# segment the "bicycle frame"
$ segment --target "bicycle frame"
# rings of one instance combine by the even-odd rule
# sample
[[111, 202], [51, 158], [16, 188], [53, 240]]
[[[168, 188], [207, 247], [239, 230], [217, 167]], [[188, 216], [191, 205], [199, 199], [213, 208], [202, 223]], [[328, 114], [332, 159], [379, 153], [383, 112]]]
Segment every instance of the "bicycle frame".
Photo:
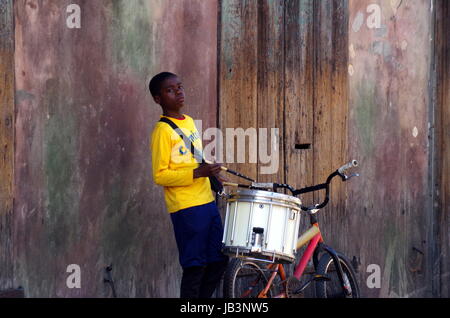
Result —
[[[314, 263], [316, 264], [319, 254], [323, 250], [330, 254], [336, 266], [337, 273], [342, 286], [344, 286], [344, 278], [343, 271], [336, 252], [330, 247], [324, 244], [318, 223], [314, 223], [310, 229], [308, 230], [298, 239], [296, 249], [298, 250], [304, 246], [309, 242], [309, 243], [299, 262], [294, 271], [294, 275], [293, 276], [299, 280], [303, 274], [309, 261], [314, 257]], [[283, 282], [285, 291], [275, 298], [283, 298], [287, 297], [286, 290], [286, 273], [282, 264], [269, 264], [268, 269], [273, 271], [264, 289], [258, 294], [258, 298], [266, 298], [272, 284], [277, 275], [279, 274], [282, 282]], [[343, 287], [344, 292], [348, 295], [350, 293]]]
[[297, 246], [297, 250], [303, 247], [306, 243], [310, 242], [308, 246], [303, 254], [301, 259], [294, 272], [294, 276], [298, 279], [302, 276], [305, 269], [314, 252], [316, 251], [316, 248], [319, 243], [323, 243], [323, 240], [318, 224], [316, 223], [298, 239]]

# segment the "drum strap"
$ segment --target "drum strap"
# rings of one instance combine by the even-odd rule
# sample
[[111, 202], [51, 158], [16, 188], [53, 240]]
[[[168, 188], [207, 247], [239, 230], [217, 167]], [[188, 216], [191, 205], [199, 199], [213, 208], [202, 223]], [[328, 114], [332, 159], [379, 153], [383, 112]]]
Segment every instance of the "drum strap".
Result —
[[163, 122], [169, 124], [177, 133], [180, 137], [185, 143], [186, 146], [192, 153], [197, 162], [201, 163], [205, 163], [205, 161], [201, 152], [195, 148], [194, 144], [191, 141], [183, 132], [174, 122], [167, 118], [164, 117], [160, 119], [160, 122]]
[[[204, 158], [202, 153], [194, 146], [192, 142], [183, 132], [176, 124], [166, 117], [161, 117], [160, 122], [166, 123], [172, 127], [184, 142], [186, 146], [192, 153], [195, 159], [198, 163], [205, 164], [206, 162]], [[223, 193], [224, 188], [222, 183], [214, 176], [209, 177], [211, 185], [211, 189], [215, 192], [220, 194]]]

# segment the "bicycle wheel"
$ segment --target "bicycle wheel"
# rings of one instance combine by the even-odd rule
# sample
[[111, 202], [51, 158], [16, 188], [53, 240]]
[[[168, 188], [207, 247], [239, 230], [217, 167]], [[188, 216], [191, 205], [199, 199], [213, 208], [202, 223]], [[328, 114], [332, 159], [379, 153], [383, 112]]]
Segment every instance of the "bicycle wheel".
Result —
[[258, 264], [253, 262], [234, 258], [229, 263], [224, 275], [223, 288], [223, 293], [225, 298], [257, 298], [258, 294], [264, 289], [268, 281], [264, 273], [264, 272]]
[[359, 288], [353, 268], [351, 264], [345, 256], [339, 253], [337, 254], [343, 271], [345, 284], [350, 291], [350, 296], [345, 295], [340, 282], [334, 260], [332, 258], [330, 254], [326, 253], [320, 258], [320, 260], [316, 271], [317, 275], [322, 275], [326, 277], [325, 279], [316, 281], [315, 283], [316, 295], [319, 298], [360, 298], [360, 293]]

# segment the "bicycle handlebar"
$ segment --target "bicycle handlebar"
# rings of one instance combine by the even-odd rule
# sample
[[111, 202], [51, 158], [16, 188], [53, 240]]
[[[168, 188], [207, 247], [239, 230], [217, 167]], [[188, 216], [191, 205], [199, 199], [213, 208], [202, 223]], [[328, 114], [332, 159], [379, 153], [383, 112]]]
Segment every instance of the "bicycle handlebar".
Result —
[[352, 161], [345, 165], [344, 165], [338, 169], [338, 171], [340, 174], [344, 174], [346, 171], [347, 170], [351, 168], [356, 167], [358, 166], [358, 162], [356, 160], [352, 160]]
[[357, 174], [353, 174], [349, 176], [345, 174], [348, 169], [359, 166], [357, 160], [353, 160], [345, 165], [344, 165], [328, 176], [328, 177], [325, 183], [292, 191], [292, 193], [294, 196], [307, 193], [321, 190], [325, 189], [326, 191], [325, 198], [323, 202], [309, 207], [301, 206], [302, 211], [309, 211], [318, 210], [324, 207], [328, 204], [329, 200], [329, 186], [333, 178], [337, 176], [341, 177], [342, 181], [347, 181], [355, 176], [360, 176]]
[[329, 186], [333, 178], [337, 176], [341, 177], [342, 181], [347, 181], [355, 176], [359, 176], [359, 174], [353, 174], [348, 177], [345, 173], [351, 168], [356, 167], [360, 164], [355, 160], [353, 160], [348, 163], [344, 165], [328, 176], [328, 177], [325, 183], [299, 189], [295, 189], [291, 186], [287, 184], [269, 183], [256, 183], [254, 182], [250, 185], [245, 185], [230, 183], [224, 183], [224, 185], [234, 186], [247, 188], [251, 189], [262, 190], [267, 190], [269, 189], [276, 192], [277, 188], [283, 188], [287, 189], [291, 192], [293, 196], [317, 191], [325, 189], [326, 190], [325, 199], [321, 204], [317, 204], [309, 207], [301, 206], [302, 211], [306, 211], [319, 210], [327, 205], [329, 201]]

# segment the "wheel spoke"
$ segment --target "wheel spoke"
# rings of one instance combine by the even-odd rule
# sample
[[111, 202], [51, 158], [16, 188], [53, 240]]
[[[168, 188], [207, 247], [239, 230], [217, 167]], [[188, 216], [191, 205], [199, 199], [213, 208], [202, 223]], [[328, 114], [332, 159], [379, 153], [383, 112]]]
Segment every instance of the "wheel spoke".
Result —
[[264, 274], [264, 272], [257, 263], [234, 260], [236, 261], [230, 266], [230, 271], [224, 280], [224, 286], [228, 286], [227, 293], [228, 296], [234, 298], [257, 298], [261, 290], [263, 290], [267, 283], [267, 279]]

